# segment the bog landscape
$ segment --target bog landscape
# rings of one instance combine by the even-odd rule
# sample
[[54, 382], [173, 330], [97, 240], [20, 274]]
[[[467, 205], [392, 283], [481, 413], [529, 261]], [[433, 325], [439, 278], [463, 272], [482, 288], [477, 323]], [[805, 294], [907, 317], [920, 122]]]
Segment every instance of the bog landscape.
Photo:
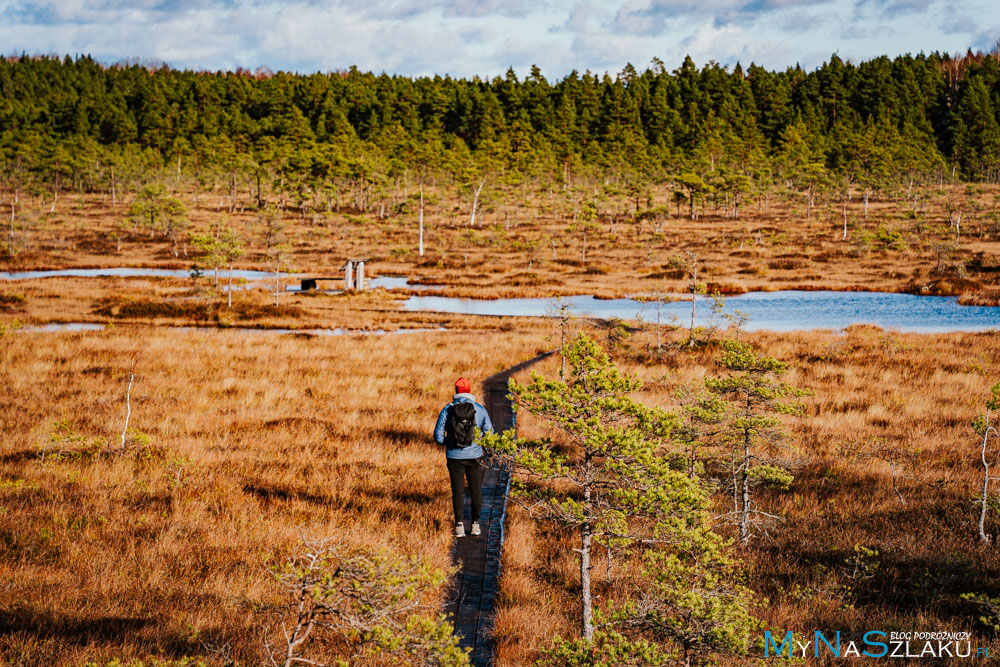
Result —
[[[750, 665], [793, 657], [804, 663], [959, 660], [986, 665], [1000, 654], [999, 462], [1000, 332], [1000, 57], [994, 52], [845, 61], [835, 55], [816, 70], [682, 64], [546, 79], [539, 70], [489, 79], [376, 75], [356, 70], [316, 75], [103, 65], [89, 58], [15, 57], [0, 60], [0, 491], [0, 665]], [[509, 475], [505, 506], [480, 535], [454, 539], [445, 455], [432, 438], [434, 423], [462, 375], [482, 401], [488, 379], [515, 367], [508, 388], [492, 398], [515, 408], [517, 431], [482, 435], [486, 464]], [[457, 557], [458, 544], [483, 551], [496, 594], [471, 594], [472, 556]], [[471, 627], [454, 609], [476, 605]]]

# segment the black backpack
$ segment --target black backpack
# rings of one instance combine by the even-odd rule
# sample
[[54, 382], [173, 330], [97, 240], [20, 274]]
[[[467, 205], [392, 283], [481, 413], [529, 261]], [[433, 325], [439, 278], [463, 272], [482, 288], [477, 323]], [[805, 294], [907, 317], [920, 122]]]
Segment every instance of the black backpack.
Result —
[[446, 422], [447, 446], [451, 448], [463, 448], [473, 444], [476, 425], [476, 416], [475, 405], [470, 402], [459, 402], [450, 406]]

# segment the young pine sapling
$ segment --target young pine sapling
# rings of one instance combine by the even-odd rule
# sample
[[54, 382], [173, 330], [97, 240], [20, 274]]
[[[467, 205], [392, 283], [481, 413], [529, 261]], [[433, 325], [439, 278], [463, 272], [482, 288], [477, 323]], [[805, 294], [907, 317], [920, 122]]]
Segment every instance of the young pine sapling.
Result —
[[707, 389], [730, 403], [732, 416], [723, 434], [724, 442], [730, 446], [730, 480], [734, 510], [726, 516], [738, 526], [739, 542], [745, 546], [749, 541], [753, 525], [769, 519], [780, 518], [759, 509], [753, 497], [753, 487], [763, 484], [787, 488], [793, 476], [781, 467], [775, 466], [762, 450], [778, 445], [785, 438], [778, 415], [801, 415], [804, 407], [791, 399], [809, 394], [777, 379], [786, 372], [788, 365], [774, 358], [758, 354], [750, 345], [733, 340], [725, 340], [723, 354], [717, 363], [729, 373], [726, 377], [705, 379]]
[[729, 411], [729, 403], [719, 396], [702, 388], [683, 387], [674, 394], [681, 407], [682, 422], [675, 435], [683, 451], [687, 473], [692, 480], [699, 477], [703, 474], [704, 463], [699, 460], [699, 453], [713, 445], [715, 440], [722, 431]]
[[[612, 622], [626, 634], [641, 633], [638, 637], [647, 638], [676, 649], [677, 658], [669, 663], [690, 667], [695, 664], [726, 664], [724, 657], [747, 655], [757, 623], [749, 611], [754, 601], [753, 592], [742, 583], [743, 563], [732, 555], [730, 544], [711, 530], [691, 531], [692, 539], [679, 548], [650, 550], [645, 554], [643, 574], [627, 602], [610, 615]], [[706, 525], [709, 520], [706, 511], [699, 521]]]
[[452, 626], [441, 614], [434, 613], [434, 599], [430, 593], [444, 583], [446, 575], [418, 557], [400, 557], [389, 553], [352, 550], [330, 539], [304, 540], [301, 552], [270, 568], [271, 574], [288, 599], [286, 604], [270, 608], [279, 618], [281, 634], [275, 643], [270, 627], [264, 630], [264, 646], [270, 666], [359, 664], [380, 655], [393, 664], [457, 667], [469, 665], [467, 650], [460, 648]]

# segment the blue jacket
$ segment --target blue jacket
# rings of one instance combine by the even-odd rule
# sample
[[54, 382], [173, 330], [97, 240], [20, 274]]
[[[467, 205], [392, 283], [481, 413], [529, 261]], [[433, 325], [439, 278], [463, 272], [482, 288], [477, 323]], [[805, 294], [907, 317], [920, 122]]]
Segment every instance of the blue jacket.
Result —
[[[482, 433], [492, 433], [494, 430], [488, 414], [484, 406], [476, 402], [473, 395], [468, 393], [454, 394], [452, 401], [441, 410], [434, 431], [434, 438], [438, 445], [445, 445], [445, 427], [449, 408], [456, 403], [465, 402], [474, 403], [476, 416], [476, 426]], [[446, 448], [446, 457], [450, 459], [475, 459], [483, 455], [483, 449], [474, 441], [472, 445], [462, 448]]]

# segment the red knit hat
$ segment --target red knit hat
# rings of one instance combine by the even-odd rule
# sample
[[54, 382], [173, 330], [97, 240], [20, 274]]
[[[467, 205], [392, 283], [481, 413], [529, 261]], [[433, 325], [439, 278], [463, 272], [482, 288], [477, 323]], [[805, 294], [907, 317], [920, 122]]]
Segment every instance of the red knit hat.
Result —
[[455, 383], [455, 387], [456, 393], [470, 393], [471, 389], [471, 384], [469, 380], [461, 376]]

